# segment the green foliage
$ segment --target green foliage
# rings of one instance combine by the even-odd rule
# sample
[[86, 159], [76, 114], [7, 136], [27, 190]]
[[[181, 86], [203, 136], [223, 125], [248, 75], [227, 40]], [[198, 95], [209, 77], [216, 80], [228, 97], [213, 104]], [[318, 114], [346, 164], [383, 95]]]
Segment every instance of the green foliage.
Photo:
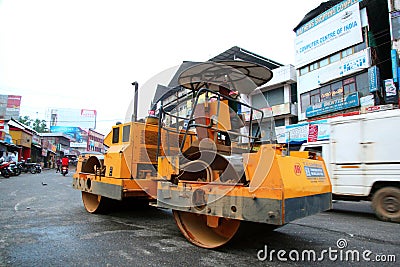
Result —
[[25, 117], [19, 117], [19, 122], [20, 122], [30, 127], [39, 133], [49, 132], [48, 131], [47, 125], [45, 120], [41, 120], [37, 119], [34, 120], [32, 119], [28, 116], [23, 116]]
[[28, 126], [31, 126], [31, 122], [32, 120], [28, 117], [30, 116], [26, 116], [22, 117], [19, 117], [19, 122], [20, 122]]

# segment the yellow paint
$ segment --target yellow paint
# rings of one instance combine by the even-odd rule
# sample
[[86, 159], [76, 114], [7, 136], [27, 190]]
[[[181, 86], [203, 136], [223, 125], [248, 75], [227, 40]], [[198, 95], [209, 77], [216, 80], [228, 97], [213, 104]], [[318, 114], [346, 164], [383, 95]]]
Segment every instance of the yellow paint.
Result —
[[24, 132], [21, 130], [16, 130], [18, 131], [12, 130], [9, 131], [14, 143], [17, 145], [31, 148], [32, 139], [32, 135], [28, 135], [30, 134]]
[[208, 114], [206, 114], [207, 117], [211, 118], [215, 121], [213, 122], [218, 122], [216, 126], [216, 128], [217, 128], [223, 131], [231, 130], [230, 112], [229, 110], [228, 101], [224, 100], [219, 102], [219, 113], [218, 110], [218, 101], [214, 101], [209, 103], [209, 110]]
[[171, 175], [175, 175], [179, 174], [179, 157], [177, 156], [167, 156], [165, 157], [159, 157], [158, 160], [158, 175], [162, 178], [171, 179]]

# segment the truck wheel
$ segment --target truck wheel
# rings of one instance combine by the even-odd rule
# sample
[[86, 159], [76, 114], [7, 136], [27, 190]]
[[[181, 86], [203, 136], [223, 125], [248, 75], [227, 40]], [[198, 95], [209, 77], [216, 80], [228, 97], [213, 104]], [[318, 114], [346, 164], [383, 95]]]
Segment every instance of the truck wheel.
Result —
[[384, 187], [375, 192], [372, 201], [372, 206], [378, 218], [384, 221], [400, 222], [400, 189], [395, 187]]

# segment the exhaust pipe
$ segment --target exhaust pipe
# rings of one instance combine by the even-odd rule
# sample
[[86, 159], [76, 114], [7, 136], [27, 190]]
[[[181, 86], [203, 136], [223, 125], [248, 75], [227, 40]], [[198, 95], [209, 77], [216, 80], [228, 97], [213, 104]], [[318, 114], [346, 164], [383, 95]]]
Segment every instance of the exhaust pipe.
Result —
[[136, 81], [131, 84], [135, 87], [134, 92], [134, 105], [133, 109], [132, 120], [133, 122], [137, 122], [138, 103], [138, 82]]

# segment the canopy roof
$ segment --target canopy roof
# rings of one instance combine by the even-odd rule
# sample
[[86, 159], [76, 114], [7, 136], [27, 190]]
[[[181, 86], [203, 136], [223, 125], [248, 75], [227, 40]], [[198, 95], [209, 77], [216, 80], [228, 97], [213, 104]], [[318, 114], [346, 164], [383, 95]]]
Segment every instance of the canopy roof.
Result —
[[206, 62], [198, 64], [188, 68], [181, 73], [178, 78], [178, 84], [188, 89], [197, 90], [210, 85], [208, 84], [217, 84], [228, 83], [232, 89], [236, 90], [243, 94], [249, 94], [257, 88], [272, 79], [272, 71], [265, 67], [252, 62], [242, 61], [221, 61], [219, 62]]

